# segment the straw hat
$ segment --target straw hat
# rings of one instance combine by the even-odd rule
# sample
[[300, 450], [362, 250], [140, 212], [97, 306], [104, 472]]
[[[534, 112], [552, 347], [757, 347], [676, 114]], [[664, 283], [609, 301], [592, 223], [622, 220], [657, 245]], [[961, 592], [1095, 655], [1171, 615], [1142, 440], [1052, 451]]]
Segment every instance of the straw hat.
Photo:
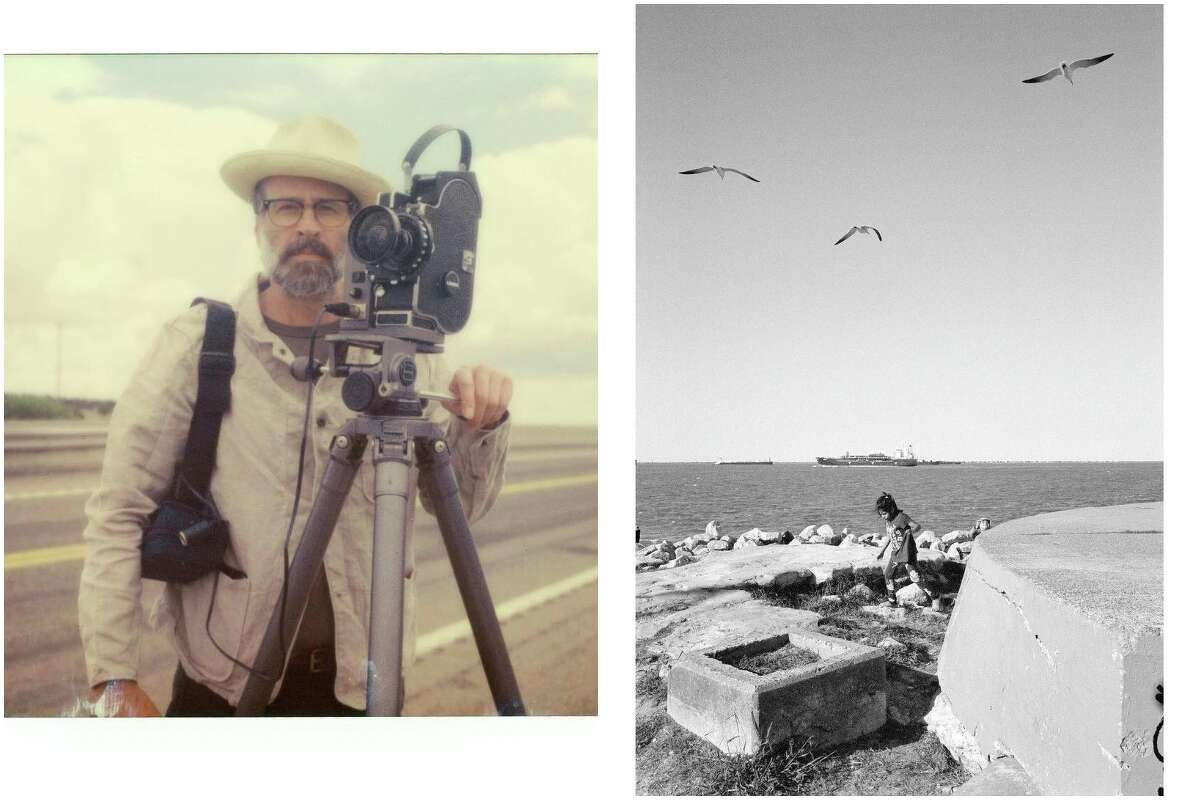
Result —
[[264, 149], [250, 151], [233, 156], [222, 165], [220, 172], [226, 184], [240, 197], [252, 203], [254, 188], [260, 180], [273, 176], [292, 176], [318, 179], [341, 185], [353, 193], [361, 204], [375, 203], [379, 193], [391, 190], [386, 180], [361, 168], [358, 141], [349, 130], [327, 118], [308, 116], [281, 125]]

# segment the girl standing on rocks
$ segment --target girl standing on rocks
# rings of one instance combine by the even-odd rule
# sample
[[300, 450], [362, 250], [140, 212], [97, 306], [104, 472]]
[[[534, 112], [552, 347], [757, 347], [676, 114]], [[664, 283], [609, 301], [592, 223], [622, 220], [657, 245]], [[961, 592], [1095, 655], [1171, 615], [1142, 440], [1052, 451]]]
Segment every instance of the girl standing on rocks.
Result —
[[875, 510], [884, 521], [888, 537], [876, 558], [882, 559], [890, 546], [891, 555], [884, 568], [884, 579], [886, 590], [887, 603], [893, 607], [897, 606], [895, 575], [901, 566], [905, 569], [910, 580], [922, 590], [932, 603], [934, 595], [926, 586], [917, 569], [917, 552], [915, 537], [921, 528], [920, 524], [913, 520], [904, 512], [898, 508], [893, 497], [885, 491], [875, 503]]

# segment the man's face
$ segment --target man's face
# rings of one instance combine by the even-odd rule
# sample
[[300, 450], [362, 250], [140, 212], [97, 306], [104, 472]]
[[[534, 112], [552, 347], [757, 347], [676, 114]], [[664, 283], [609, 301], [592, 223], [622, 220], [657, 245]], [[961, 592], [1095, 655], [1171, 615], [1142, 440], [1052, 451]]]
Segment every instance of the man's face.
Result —
[[[303, 300], [320, 300], [332, 297], [343, 275], [347, 244], [347, 232], [352, 210], [345, 202], [354, 200], [352, 194], [342, 186], [317, 179], [287, 176], [272, 176], [259, 183], [259, 195], [268, 208], [256, 208], [255, 232], [263, 265], [273, 281], [292, 297]], [[299, 205], [302, 209], [298, 220], [293, 223], [285, 212]], [[330, 226], [331, 217], [345, 217]]]

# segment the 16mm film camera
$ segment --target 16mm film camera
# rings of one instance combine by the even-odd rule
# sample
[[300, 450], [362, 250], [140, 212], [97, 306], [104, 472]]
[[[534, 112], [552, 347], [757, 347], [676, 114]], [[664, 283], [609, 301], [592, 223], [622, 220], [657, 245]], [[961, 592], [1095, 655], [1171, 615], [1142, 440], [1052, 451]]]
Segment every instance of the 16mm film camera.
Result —
[[[408, 333], [422, 339], [421, 330], [429, 332], [429, 341], [440, 341], [442, 334], [460, 332], [470, 315], [474, 284], [477, 234], [482, 202], [475, 176], [470, 170], [470, 139], [459, 129], [460, 143], [459, 170], [412, 176], [409, 192], [382, 193], [377, 204], [361, 209], [351, 222], [347, 238], [351, 252], [358, 263], [349, 267], [346, 282], [346, 299], [353, 309], [353, 318], [342, 322], [341, 331], [406, 327], [418, 329]], [[420, 154], [437, 137], [456, 128], [439, 125], [425, 133], [408, 151], [403, 164], [406, 182]]]

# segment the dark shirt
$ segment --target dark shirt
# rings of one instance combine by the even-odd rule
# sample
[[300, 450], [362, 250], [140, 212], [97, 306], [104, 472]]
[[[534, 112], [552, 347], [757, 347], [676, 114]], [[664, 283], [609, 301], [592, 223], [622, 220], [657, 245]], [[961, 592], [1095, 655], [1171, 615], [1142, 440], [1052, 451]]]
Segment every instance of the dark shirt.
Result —
[[[324, 565], [322, 564], [299, 627], [292, 653], [300, 656], [319, 647], [334, 647], [334, 623], [333, 610]], [[311, 328], [284, 325], [264, 317], [267, 328], [280, 337], [297, 357], [307, 357]], [[318, 327], [313, 357], [322, 363], [328, 359], [330, 347], [321, 337], [338, 329], [337, 322]]]

